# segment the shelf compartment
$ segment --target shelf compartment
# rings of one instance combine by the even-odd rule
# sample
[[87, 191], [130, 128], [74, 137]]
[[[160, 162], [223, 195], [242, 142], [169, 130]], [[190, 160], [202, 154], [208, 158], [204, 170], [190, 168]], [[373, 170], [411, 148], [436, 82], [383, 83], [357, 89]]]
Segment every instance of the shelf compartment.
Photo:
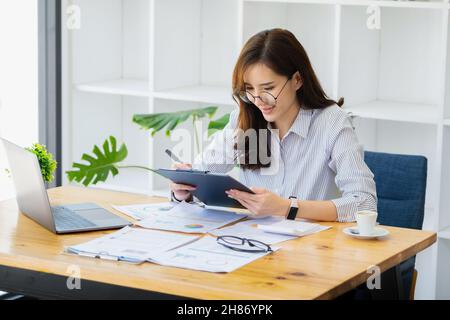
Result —
[[104, 94], [119, 95], [123, 95], [141, 97], [150, 97], [151, 93], [149, 89], [149, 83], [145, 81], [136, 80], [128, 79], [118, 79], [114, 80], [99, 82], [95, 82], [76, 85], [77, 90], [85, 92], [99, 93]]
[[157, 92], [191, 86], [226, 86], [231, 82], [233, 68], [239, 54], [238, 31], [239, 20], [237, 13], [239, 0], [224, 1], [220, 0], [165, 0], [163, 1], [155, 1], [154, 8], [158, 14], [154, 16], [154, 25], [152, 49], [153, 53], [153, 91]]
[[[151, 155], [151, 147], [148, 136], [148, 133], [140, 129], [140, 127], [132, 122], [133, 116], [135, 114], [147, 113], [149, 109], [149, 98], [110, 95], [102, 94], [94, 94], [78, 91], [73, 91], [73, 101], [74, 107], [71, 115], [72, 121], [76, 128], [70, 135], [71, 145], [64, 147], [68, 158], [64, 164], [64, 171], [72, 170], [72, 166], [74, 162], [87, 163], [81, 160], [83, 153], [92, 154], [93, 146], [96, 145], [101, 147], [106, 139], [110, 136], [116, 137], [118, 144], [125, 143], [128, 150], [128, 155], [124, 164], [141, 165], [148, 165]], [[110, 177], [106, 182], [113, 185], [121, 185], [132, 188], [141, 189], [149, 188], [148, 180], [141, 171], [130, 169], [126, 169], [117, 177], [113, 179]]]
[[[385, 101], [400, 101], [413, 104], [438, 105], [441, 97], [439, 88], [441, 70], [440, 59], [442, 36], [444, 21], [442, 12], [437, 10], [418, 10], [395, 8], [381, 8], [381, 30], [369, 30], [366, 25], [367, 15], [365, 8], [358, 6], [342, 7], [339, 64], [339, 81], [338, 96], [344, 96], [348, 105], [357, 105], [370, 101], [378, 100]], [[425, 123], [435, 122], [434, 115], [425, 115]], [[406, 119], [411, 118], [415, 121], [415, 116], [404, 115]], [[394, 120], [402, 120], [397, 115]]]
[[246, 41], [257, 33], [267, 29], [278, 28], [287, 29], [293, 33], [305, 49], [310, 59], [316, 74], [325, 91], [329, 96], [334, 95], [335, 90], [335, 55], [337, 54], [335, 45], [336, 39], [336, 7], [330, 4], [318, 5], [312, 3], [280, 2], [266, 2], [249, 1], [244, 2], [243, 15], [244, 19], [243, 28], [243, 40]]
[[437, 107], [432, 105], [427, 105], [406, 103], [376, 100], [374, 101], [346, 107], [343, 108], [348, 112], [351, 112], [353, 115], [368, 119], [385, 120], [431, 124], [438, 124], [438, 118]]
[[424, 225], [433, 225], [432, 218], [436, 216], [434, 209], [438, 207], [434, 196], [439, 190], [439, 185], [436, 183], [440, 176], [437, 170], [434, 170], [440, 163], [436, 153], [438, 146], [437, 138], [439, 133], [439, 129], [437, 125], [431, 125], [427, 123], [420, 123], [408, 121], [381, 121], [374, 119], [356, 119], [354, 122], [360, 143], [364, 145], [364, 149], [370, 151], [409, 155], [420, 155], [428, 158], [427, 190], [426, 203], [425, 201], [426, 216], [424, 221]]
[[167, 100], [171, 100], [204, 103], [224, 105], [234, 105], [236, 104], [232, 98], [232, 92], [231, 88], [224, 87], [220, 86], [209, 86], [202, 85], [198, 86], [190, 86], [167, 90], [155, 92], [153, 93], [153, 97]]
[[72, 59], [70, 68], [71, 72], [72, 83], [81, 84], [87, 83], [100, 82], [111, 79], [137, 79], [148, 81], [149, 77], [149, 40], [150, 28], [149, 24], [150, 12], [150, 0], [98, 0], [94, 1], [78, 0], [77, 4], [83, 9], [82, 29], [69, 33], [69, 40]]

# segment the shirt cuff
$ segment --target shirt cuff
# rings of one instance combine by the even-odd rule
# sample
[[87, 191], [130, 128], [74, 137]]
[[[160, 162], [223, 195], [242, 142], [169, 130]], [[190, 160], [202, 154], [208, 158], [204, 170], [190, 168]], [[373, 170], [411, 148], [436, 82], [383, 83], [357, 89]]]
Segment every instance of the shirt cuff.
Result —
[[344, 198], [341, 198], [337, 199], [331, 200], [334, 204], [336, 206], [337, 212], [337, 221], [340, 222], [355, 222], [356, 220], [356, 213], [358, 210], [358, 203], [353, 199]]
[[337, 222], [356, 222], [356, 212], [363, 210], [377, 211], [377, 203], [376, 198], [372, 195], [364, 193], [354, 193], [338, 199], [331, 200], [335, 205], [337, 209]]

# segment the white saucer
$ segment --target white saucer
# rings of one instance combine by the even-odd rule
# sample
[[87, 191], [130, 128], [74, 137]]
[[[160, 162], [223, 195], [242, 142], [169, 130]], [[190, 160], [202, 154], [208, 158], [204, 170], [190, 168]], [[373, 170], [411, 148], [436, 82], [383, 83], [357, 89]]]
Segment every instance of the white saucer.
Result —
[[358, 228], [356, 226], [354, 227], [349, 227], [344, 229], [343, 232], [347, 235], [351, 236], [358, 239], [373, 239], [383, 237], [389, 235], [389, 231], [385, 229], [378, 227], [375, 228], [373, 233], [370, 235], [363, 235], [352, 233], [352, 231], [354, 232], [358, 232]]

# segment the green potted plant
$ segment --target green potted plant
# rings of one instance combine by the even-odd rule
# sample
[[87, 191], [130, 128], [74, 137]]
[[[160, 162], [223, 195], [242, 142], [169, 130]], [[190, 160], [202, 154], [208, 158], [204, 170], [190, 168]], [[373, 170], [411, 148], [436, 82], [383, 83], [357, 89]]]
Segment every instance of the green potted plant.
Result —
[[38, 143], [34, 143], [30, 148], [24, 148], [27, 150], [35, 154], [37, 157], [40, 167], [42, 176], [45, 183], [49, 183], [53, 182], [54, 178], [54, 173], [57, 168], [57, 161], [53, 157], [52, 153], [49, 153], [45, 146]]
[[[145, 166], [127, 165], [120, 165], [128, 157], [128, 149], [124, 143], [118, 146], [116, 137], [110, 136], [103, 144], [101, 148], [96, 145], [93, 148], [92, 154], [83, 154], [81, 159], [86, 163], [73, 163], [73, 170], [67, 171], [66, 173], [70, 182], [75, 181], [82, 184], [87, 187], [92, 184], [94, 185], [100, 182], [105, 182], [108, 178], [110, 174], [114, 177], [118, 175], [121, 169], [135, 168], [153, 172], [154, 170]], [[160, 131], [165, 130], [167, 136], [181, 124], [191, 119], [194, 126], [194, 134], [197, 150], [200, 150], [200, 135], [196, 126], [196, 122], [205, 118], [211, 119], [216, 114], [218, 107], [213, 106], [209, 107], [178, 112], [134, 115], [133, 122], [138, 125], [143, 129], [151, 132], [152, 138]], [[216, 132], [223, 129], [229, 121], [229, 114], [208, 123], [208, 135], [210, 136]]]

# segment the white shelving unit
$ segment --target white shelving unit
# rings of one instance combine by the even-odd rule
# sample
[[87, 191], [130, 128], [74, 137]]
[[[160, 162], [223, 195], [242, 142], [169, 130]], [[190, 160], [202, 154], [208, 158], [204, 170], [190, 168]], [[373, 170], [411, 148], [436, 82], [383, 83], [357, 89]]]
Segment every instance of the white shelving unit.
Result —
[[154, 92], [153, 97], [161, 99], [171, 100], [178, 101], [184, 101], [205, 103], [212, 104], [229, 105], [233, 105], [233, 100], [230, 93], [231, 91], [231, 87], [218, 86], [206, 85], [198, 85], [194, 86], [190, 86]]
[[125, 96], [146, 97], [150, 97], [151, 93], [148, 82], [140, 80], [121, 79], [106, 81], [80, 84], [75, 86], [75, 89], [84, 92], [98, 93], [103, 94], [120, 95]]
[[[67, 5], [78, 5], [81, 10], [81, 30], [66, 30], [63, 36], [64, 119], [63, 124], [63, 170], [67, 170], [96, 144], [113, 134], [130, 148], [127, 163], [155, 167], [168, 166], [163, 150], [178, 143], [160, 134], [155, 139], [131, 122], [133, 114], [175, 111], [213, 105], [221, 107], [217, 117], [232, 110], [234, 103], [231, 97], [231, 78], [235, 62], [243, 43], [254, 34], [264, 29], [279, 27], [291, 30], [301, 42], [307, 51], [324, 89], [333, 98], [346, 97], [345, 109], [356, 117], [354, 122], [361, 141], [368, 150], [407, 154], [421, 154], [429, 159], [425, 223], [424, 228], [439, 231], [439, 243], [417, 257], [419, 275], [416, 298], [450, 298], [450, 277], [447, 270], [450, 259], [450, 196], [450, 93], [450, 50], [449, 19], [450, 4], [448, 0], [420, 0], [412, 1], [378, 0], [63, 0], [63, 14]], [[165, 194], [167, 187], [166, 181], [138, 170], [128, 170], [98, 187], [151, 194]], [[369, 30], [367, 24], [369, 6], [380, 7], [381, 29]], [[183, 129], [192, 130], [192, 125], [184, 124]]]
[[436, 124], [438, 120], [438, 111], [436, 106], [416, 104], [401, 102], [389, 101], [375, 100], [370, 102], [353, 105], [345, 108], [354, 115], [367, 119], [386, 120], [405, 122], [417, 123]]

